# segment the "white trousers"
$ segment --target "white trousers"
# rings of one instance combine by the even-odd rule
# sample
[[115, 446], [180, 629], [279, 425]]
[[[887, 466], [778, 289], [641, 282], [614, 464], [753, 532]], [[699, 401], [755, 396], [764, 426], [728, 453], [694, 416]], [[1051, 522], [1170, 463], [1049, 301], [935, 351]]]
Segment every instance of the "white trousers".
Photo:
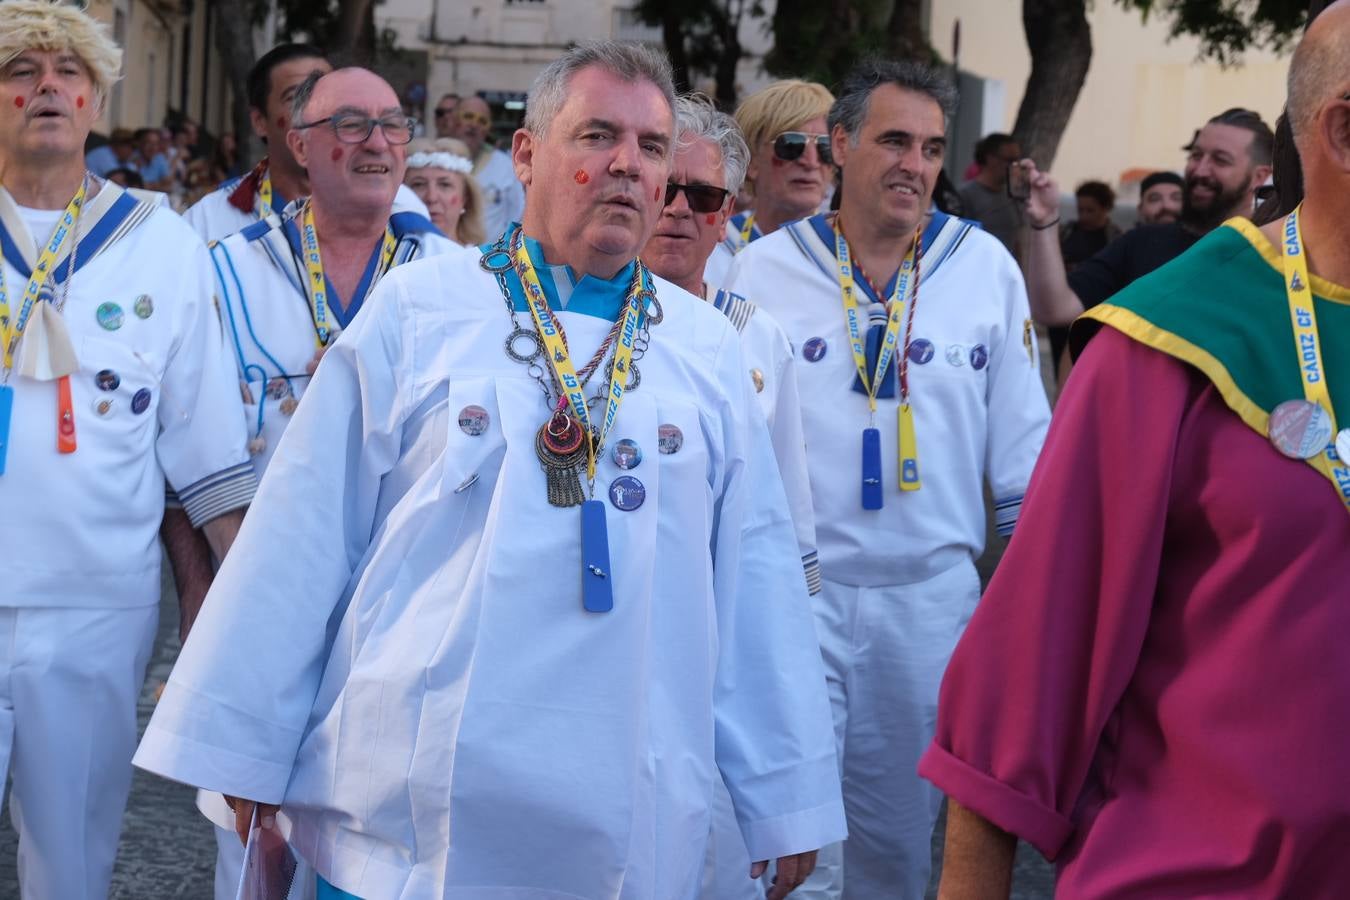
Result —
[[11, 815], [19, 835], [18, 870], [23, 900], [106, 900], [132, 776], [131, 759], [137, 743], [137, 703], [156, 632], [158, 604], [129, 609], [0, 607], [0, 769], [13, 777], [9, 799]]
[[763, 900], [765, 893], [763, 885], [772, 874], [774, 861], [770, 860], [770, 872], [760, 879], [752, 880], [748, 875], [752, 864], [735, 816], [731, 798], [722, 780], [718, 778], [715, 785], [711, 811], [711, 825], [704, 871], [699, 897], [703, 900]]
[[817, 631], [821, 644], [835, 728], [849, 839], [822, 850], [814, 875], [792, 896], [812, 900], [922, 900], [929, 880], [931, 835], [943, 796], [915, 773], [919, 758], [934, 737], [939, 684], [953, 649], [979, 599], [980, 583], [974, 565], [968, 561], [917, 584], [859, 587], [825, 579], [815, 602]]

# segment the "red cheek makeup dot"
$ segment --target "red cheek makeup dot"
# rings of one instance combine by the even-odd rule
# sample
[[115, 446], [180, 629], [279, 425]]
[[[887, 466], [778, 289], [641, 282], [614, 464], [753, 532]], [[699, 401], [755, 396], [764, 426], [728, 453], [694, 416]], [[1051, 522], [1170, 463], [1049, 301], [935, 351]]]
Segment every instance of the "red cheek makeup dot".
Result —
[[335, 162], [341, 160], [343, 156], [343, 150], [339, 147], [334, 147], [330, 154], [331, 160]]
[[16, 108], [21, 108], [25, 105], [25, 101], [22, 97], [16, 96], [13, 101]]
[[771, 161], [774, 168], [781, 168], [786, 163], [777, 157], [773, 157]]
[[707, 225], [712, 226], [716, 224], [716, 214], [709, 214], [705, 216], [705, 221]]
[[77, 108], [82, 109], [85, 104], [85, 100], [83, 96], [77, 96], [76, 100], [76, 104]]
[[654, 192], [654, 201], [658, 201], [661, 199], [663, 191], [662, 187], [657, 187]]
[[574, 181], [579, 185], [584, 185], [588, 183], [590, 179], [587, 173], [583, 170], [577, 170], [574, 176]]

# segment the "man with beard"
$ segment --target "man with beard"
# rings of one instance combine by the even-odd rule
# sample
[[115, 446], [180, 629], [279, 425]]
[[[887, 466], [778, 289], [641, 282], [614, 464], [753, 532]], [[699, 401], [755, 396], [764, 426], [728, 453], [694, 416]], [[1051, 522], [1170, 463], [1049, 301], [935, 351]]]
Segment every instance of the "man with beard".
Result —
[[1197, 132], [1188, 147], [1183, 202], [1179, 222], [1134, 228], [1066, 275], [1059, 240], [1059, 190], [1054, 180], [1028, 160], [1021, 162], [1029, 177], [1031, 189], [1026, 208], [1031, 232], [1026, 270], [1031, 311], [1037, 320], [1049, 326], [1067, 325], [1089, 308], [1101, 303], [1137, 279], [1182, 254], [1206, 234], [1233, 216], [1246, 216], [1251, 212], [1254, 192], [1270, 175], [1274, 134], [1256, 113], [1235, 107], [1216, 116]]
[[1137, 208], [1139, 225], [1164, 224], [1177, 221], [1181, 213], [1185, 183], [1182, 177], [1171, 171], [1156, 171], [1145, 177], [1141, 182], [1140, 199]]

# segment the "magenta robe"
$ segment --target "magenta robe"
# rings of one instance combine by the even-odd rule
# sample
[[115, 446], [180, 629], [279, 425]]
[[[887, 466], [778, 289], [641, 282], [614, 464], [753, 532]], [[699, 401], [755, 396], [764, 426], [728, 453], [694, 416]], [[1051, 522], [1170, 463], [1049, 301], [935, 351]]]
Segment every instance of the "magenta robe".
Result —
[[936, 738], [918, 771], [963, 805], [1027, 841], [1060, 864], [1057, 897], [1350, 897], [1350, 518], [1331, 484], [1308, 464], [1283, 457], [1228, 409], [1216, 388], [1196, 369], [1104, 327], [1079, 362], [1057, 410], [1011, 545], [955, 653], [942, 684]]

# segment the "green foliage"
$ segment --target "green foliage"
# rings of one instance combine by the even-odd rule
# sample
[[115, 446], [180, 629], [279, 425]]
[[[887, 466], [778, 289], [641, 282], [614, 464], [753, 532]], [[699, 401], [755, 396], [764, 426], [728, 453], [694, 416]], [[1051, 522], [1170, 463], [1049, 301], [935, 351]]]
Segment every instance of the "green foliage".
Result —
[[1308, 0], [1117, 0], [1124, 8], [1138, 10], [1146, 18], [1160, 15], [1171, 21], [1171, 36], [1192, 35], [1201, 41], [1201, 54], [1226, 65], [1236, 62], [1243, 52], [1251, 48], [1285, 49], [1300, 35], [1307, 20]]

